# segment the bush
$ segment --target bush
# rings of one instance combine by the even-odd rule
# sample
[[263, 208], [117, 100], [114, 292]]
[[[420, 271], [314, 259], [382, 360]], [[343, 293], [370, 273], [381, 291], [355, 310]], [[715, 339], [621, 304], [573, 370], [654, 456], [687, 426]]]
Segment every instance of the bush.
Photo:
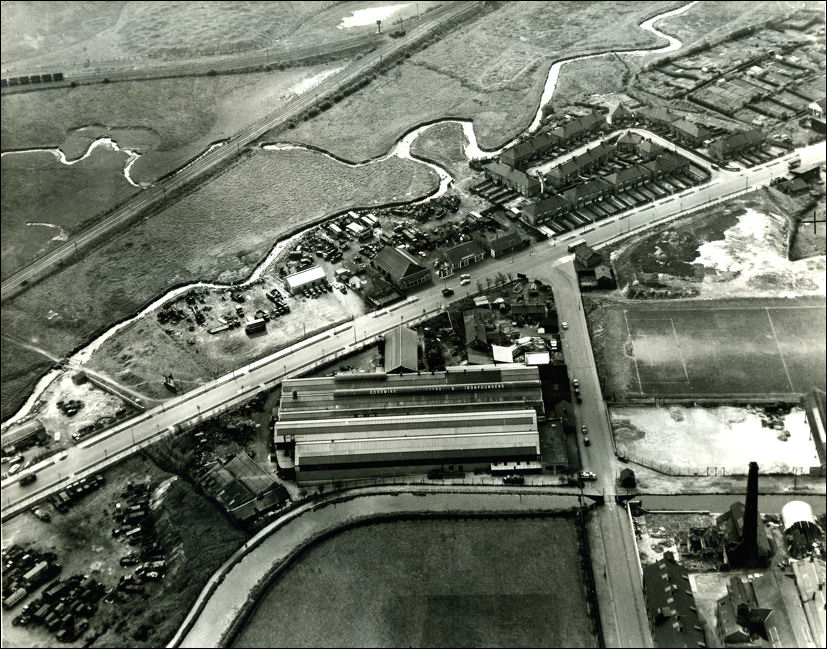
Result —
[[207, 76], [215, 76], [217, 75], [217, 71], [214, 69], [210, 69], [207, 74]]

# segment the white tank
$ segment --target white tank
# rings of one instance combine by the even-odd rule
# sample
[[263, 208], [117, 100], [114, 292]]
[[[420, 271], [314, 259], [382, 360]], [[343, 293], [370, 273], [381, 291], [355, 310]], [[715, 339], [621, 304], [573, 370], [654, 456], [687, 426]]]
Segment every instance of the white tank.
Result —
[[812, 508], [808, 503], [801, 501], [791, 501], [783, 506], [781, 514], [785, 531], [797, 523], [802, 522], [815, 524], [815, 519]]

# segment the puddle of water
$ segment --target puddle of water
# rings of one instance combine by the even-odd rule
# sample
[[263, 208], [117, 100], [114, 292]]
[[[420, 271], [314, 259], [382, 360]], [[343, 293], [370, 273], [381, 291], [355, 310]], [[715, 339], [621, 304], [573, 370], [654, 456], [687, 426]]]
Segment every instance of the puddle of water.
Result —
[[397, 12], [412, 5], [407, 4], [378, 7], [372, 7], [353, 11], [351, 15], [344, 17], [338, 26], [338, 30], [375, 24], [377, 20], [385, 20]]

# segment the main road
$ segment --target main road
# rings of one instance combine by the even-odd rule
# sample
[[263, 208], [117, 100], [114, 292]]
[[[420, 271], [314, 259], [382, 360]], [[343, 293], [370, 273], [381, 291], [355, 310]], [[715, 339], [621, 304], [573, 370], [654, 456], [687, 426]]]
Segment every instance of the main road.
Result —
[[[285, 375], [295, 375], [347, 353], [401, 323], [412, 323], [438, 313], [445, 308], [446, 300], [441, 294], [443, 282], [422, 290], [407, 301], [362, 317], [270, 355], [152, 409], [66, 451], [65, 459], [38, 469], [37, 483], [21, 487], [13, 478], [2, 482], [2, 519], [26, 509], [39, 498], [59, 490], [68, 477], [99, 468], [113, 457], [135, 452], [140, 444], [176, 427], [216, 413], [280, 382]], [[710, 182], [640, 208], [636, 208], [596, 223], [587, 225], [558, 239], [553, 239], [506, 258], [488, 260], [473, 269], [474, 279], [484, 285], [486, 278], [494, 279], [497, 274], [522, 271], [538, 274], [568, 254], [566, 242], [582, 239], [597, 247], [679, 217], [714, 203], [767, 184], [787, 172], [787, 160], [797, 156], [803, 165], [825, 161], [824, 143], [802, 149], [769, 163], [735, 173], [714, 173]], [[613, 479], [606, 467], [600, 466], [605, 481]], [[594, 394], [599, 394], [596, 382]]]
[[454, 19], [478, 6], [478, 2], [451, 3], [449, 10], [430, 12], [424, 15], [422, 23], [400, 39], [391, 41], [323, 81], [311, 92], [303, 94], [279, 110], [249, 125], [236, 134], [223, 146], [215, 148], [169, 177], [133, 197], [116, 209], [104, 219], [0, 283], [0, 300], [4, 300], [19, 291], [24, 289], [40, 275], [62, 262], [82, 248], [123, 224], [150, 207], [166, 199], [166, 194], [180, 188], [238, 153], [242, 147], [262, 136], [277, 126], [297, 116], [323, 98], [332, 95], [373, 68], [381, 64], [382, 60], [406, 48], [435, 28]]

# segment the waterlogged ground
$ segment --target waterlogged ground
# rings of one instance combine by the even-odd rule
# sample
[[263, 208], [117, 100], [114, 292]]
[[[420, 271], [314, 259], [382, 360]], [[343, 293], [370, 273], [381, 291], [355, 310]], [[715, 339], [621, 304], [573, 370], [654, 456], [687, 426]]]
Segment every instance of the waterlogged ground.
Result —
[[423, 646], [432, 647], [461, 646], [596, 647], [587, 605], [576, 526], [569, 518], [542, 519], [417, 521], [375, 524], [341, 533], [309, 550], [268, 591], [233, 645], [237, 647], [312, 646]]

